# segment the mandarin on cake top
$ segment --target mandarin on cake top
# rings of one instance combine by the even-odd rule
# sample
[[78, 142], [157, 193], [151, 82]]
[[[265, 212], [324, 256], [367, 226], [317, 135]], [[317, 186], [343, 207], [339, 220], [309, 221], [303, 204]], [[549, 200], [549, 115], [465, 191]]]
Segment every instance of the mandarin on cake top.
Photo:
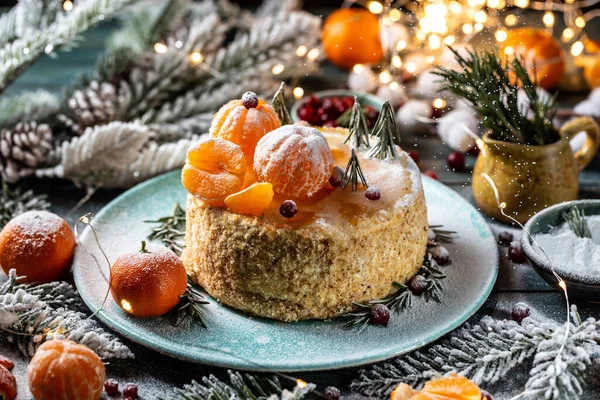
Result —
[[304, 198], [312, 196], [325, 186], [331, 175], [334, 165], [334, 159], [326, 139], [316, 128], [294, 125], [285, 125], [265, 135], [257, 144], [255, 153], [254, 168], [259, 181], [271, 182], [275, 193], [296, 197]]
[[267, 133], [281, 126], [279, 119], [275, 110], [263, 100], [258, 98], [256, 94], [252, 92], [246, 92], [241, 99], [235, 99], [222, 106], [213, 119], [209, 132], [211, 137], [224, 139], [239, 145], [246, 157], [251, 166], [254, 158], [254, 150], [259, 140]]

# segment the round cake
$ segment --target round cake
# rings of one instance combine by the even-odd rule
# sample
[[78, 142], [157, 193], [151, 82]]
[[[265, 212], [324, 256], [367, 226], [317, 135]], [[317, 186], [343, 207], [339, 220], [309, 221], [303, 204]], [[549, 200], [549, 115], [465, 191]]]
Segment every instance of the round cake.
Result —
[[[195, 196], [188, 196], [185, 247], [182, 257], [186, 268], [192, 279], [219, 301], [234, 308], [260, 316], [286, 321], [333, 318], [351, 310], [355, 303], [382, 298], [395, 291], [393, 282], [405, 283], [420, 269], [426, 251], [428, 226], [425, 201], [419, 169], [408, 154], [399, 150], [396, 160], [383, 160], [367, 157], [367, 150], [355, 150], [368, 186], [378, 188], [381, 195], [376, 201], [366, 198], [364, 186], [357, 190], [334, 188], [328, 184], [308, 198], [295, 198], [275, 192], [269, 206], [259, 215], [245, 215], [222, 206], [211, 205]], [[346, 129], [319, 129], [329, 145], [335, 165], [345, 168], [351, 155], [351, 148], [343, 143], [349, 133]], [[279, 212], [283, 200], [293, 200], [297, 205], [297, 214], [287, 219]]]

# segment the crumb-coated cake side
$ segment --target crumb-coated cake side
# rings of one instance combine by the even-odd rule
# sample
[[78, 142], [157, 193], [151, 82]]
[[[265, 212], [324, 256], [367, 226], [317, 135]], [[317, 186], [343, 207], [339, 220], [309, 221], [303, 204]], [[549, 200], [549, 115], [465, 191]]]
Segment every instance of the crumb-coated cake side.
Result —
[[[213, 207], [192, 196], [188, 197], [187, 211], [186, 246], [182, 256], [186, 268], [192, 279], [206, 289], [208, 293], [226, 305], [257, 315], [287, 321], [307, 319], [324, 319], [338, 316], [352, 309], [354, 303], [385, 297], [394, 291], [393, 281], [405, 283], [416, 273], [422, 264], [427, 242], [427, 217], [425, 201], [418, 168], [406, 153], [401, 152], [399, 160], [389, 161], [370, 159], [362, 151], [359, 156], [367, 180], [381, 191], [381, 200], [375, 201], [366, 200], [364, 191], [336, 190], [304, 202], [298, 200], [298, 215], [288, 220], [279, 214], [278, 209], [284, 197], [274, 199], [272, 208], [260, 216], [241, 215], [224, 208]], [[347, 160], [350, 150], [343, 142], [344, 132], [323, 132], [331, 146], [338, 165]]]

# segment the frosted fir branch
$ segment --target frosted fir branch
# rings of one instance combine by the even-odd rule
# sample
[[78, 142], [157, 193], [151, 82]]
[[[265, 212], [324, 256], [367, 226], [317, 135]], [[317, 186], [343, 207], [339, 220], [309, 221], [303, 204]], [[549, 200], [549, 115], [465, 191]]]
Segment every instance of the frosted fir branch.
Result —
[[0, 179], [0, 229], [13, 218], [25, 212], [32, 210], [45, 210], [49, 208], [50, 204], [46, 199], [46, 195], [36, 195], [31, 189], [24, 192], [18, 187], [13, 188], [8, 185], [4, 180]]
[[42, 123], [49, 118], [57, 113], [60, 108], [60, 100], [57, 96], [47, 91], [41, 90], [25, 92], [12, 96], [5, 96], [0, 99], [0, 128], [12, 127], [21, 122], [35, 121]]
[[54, 0], [20, 0], [15, 8], [16, 36], [21, 37], [25, 37], [33, 33], [38, 30], [46, 29], [56, 20], [57, 16], [62, 13], [61, 2]]
[[0, 47], [5, 46], [9, 42], [13, 40], [16, 36], [16, 7], [14, 7], [6, 12], [0, 15]]
[[[468, 324], [453, 332], [439, 343], [400, 357], [392, 361], [371, 367], [360, 372], [359, 377], [350, 385], [353, 391], [369, 396], [386, 397], [400, 383], [406, 383], [418, 389], [428, 380], [438, 375], [454, 372], [472, 379], [477, 384], [491, 384], [499, 382], [518, 366], [531, 361], [547, 347], [554, 348], [549, 343], [555, 343], [561, 329], [556, 324], [539, 322], [527, 317], [520, 325], [514, 321], [498, 320], [486, 316], [477, 324]], [[583, 343], [589, 344], [598, 339], [600, 326], [596, 320], [588, 319], [580, 329], [581, 334], [576, 342], [577, 352], [583, 351]], [[583, 383], [583, 371], [579, 368], [582, 362], [581, 358], [572, 358], [567, 361], [569, 368], [582, 372], [579, 376], [574, 372], [569, 380], [572, 388], [577, 388], [575, 382]], [[552, 382], [551, 373], [543, 380], [536, 379], [536, 387], [543, 382]], [[570, 390], [570, 386], [566, 385], [560, 388]]]
[[256, 12], [256, 16], [259, 18], [270, 17], [283, 17], [294, 11], [299, 11], [302, 7], [302, 0], [264, 0], [259, 7]]

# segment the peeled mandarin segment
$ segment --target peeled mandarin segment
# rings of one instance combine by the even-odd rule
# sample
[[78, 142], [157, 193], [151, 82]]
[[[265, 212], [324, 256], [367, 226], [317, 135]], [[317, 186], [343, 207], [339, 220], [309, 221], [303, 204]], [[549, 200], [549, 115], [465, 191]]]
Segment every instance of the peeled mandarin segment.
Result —
[[418, 393], [410, 398], [409, 400], [454, 400], [454, 398], [452, 398], [440, 395], [430, 394], [422, 392]]
[[401, 383], [393, 390], [390, 396], [390, 400], [411, 400], [413, 396], [414, 396], [419, 393], [418, 392], [410, 387], [410, 386], [404, 383]]
[[268, 209], [272, 202], [274, 194], [272, 183], [266, 182], [260, 182], [253, 184], [247, 188], [237, 193], [228, 196], [225, 200], [225, 205], [232, 211], [241, 214], [258, 216], [263, 214]]
[[182, 171], [182, 184], [190, 194], [213, 206], [223, 206], [225, 198], [229, 195], [237, 192], [242, 188], [246, 171], [246, 159], [240, 147], [235, 144], [219, 138], [212, 138], [200, 142], [188, 150], [188, 160]]
[[478, 386], [468, 379], [462, 376], [455, 375], [430, 381], [425, 384], [421, 392], [422, 393], [445, 396], [451, 399], [462, 400], [481, 400], [481, 392]]
[[254, 168], [259, 181], [271, 182], [276, 193], [299, 198], [311, 197], [327, 184], [334, 164], [334, 160], [328, 144], [324, 136], [315, 128], [293, 125], [287, 125], [279, 128], [265, 135], [259, 142], [256, 148]]
[[254, 168], [248, 168], [244, 177], [243, 188], [243, 189], [247, 188], [253, 184], [257, 182], [257, 178], [256, 174], [253, 169]]

